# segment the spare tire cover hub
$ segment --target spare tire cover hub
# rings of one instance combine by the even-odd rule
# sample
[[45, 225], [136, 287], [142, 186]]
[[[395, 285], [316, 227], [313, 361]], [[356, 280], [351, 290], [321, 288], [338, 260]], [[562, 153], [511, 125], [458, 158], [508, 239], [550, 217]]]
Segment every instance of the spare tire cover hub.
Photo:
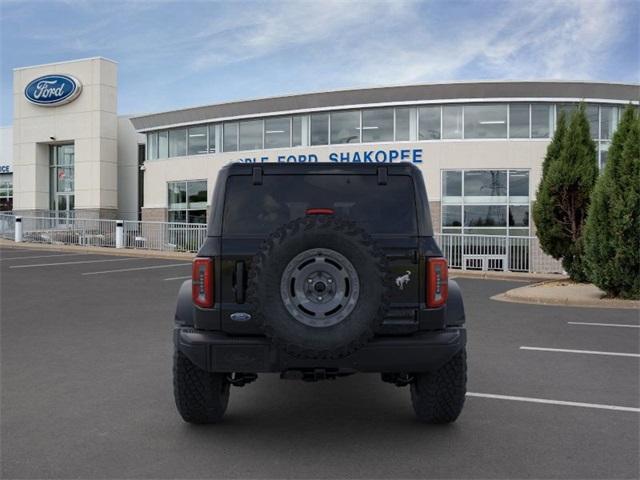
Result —
[[315, 327], [327, 327], [338, 324], [352, 312], [357, 303], [360, 292], [360, 284], [357, 272], [351, 262], [343, 255], [337, 251], [325, 248], [314, 248], [302, 252], [295, 256], [284, 269], [281, 279], [280, 291], [283, 302], [289, 313], [298, 321], [308, 326]]

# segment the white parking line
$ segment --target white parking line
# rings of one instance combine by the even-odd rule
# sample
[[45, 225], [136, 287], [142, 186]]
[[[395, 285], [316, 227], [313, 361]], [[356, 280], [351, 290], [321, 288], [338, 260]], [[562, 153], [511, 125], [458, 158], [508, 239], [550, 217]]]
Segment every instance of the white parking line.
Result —
[[586, 408], [599, 409], [640, 413], [640, 408], [611, 405], [576, 402], [527, 397], [501, 395], [480, 393], [471, 392], [467, 392], [467, 397], [473, 397], [506, 400], [535, 403], [557, 405], [579, 407]]
[[112, 262], [116, 262], [136, 260], [138, 259], [135, 257], [129, 257], [125, 258], [111, 259], [91, 260], [75, 261], [69, 262], [49, 263], [41, 264], [23, 265], [19, 265], [8, 267], [12, 269], [23, 268], [45, 267], [50, 266], [71, 265], [80, 264], [97, 263]]
[[640, 325], [624, 324], [616, 324], [602, 323], [580, 322], [568, 322], [569, 325], [577, 325], [598, 326], [614, 327], [629, 328], [640, 328]]
[[180, 276], [182, 277], [177, 277], [165, 278], [164, 281], [168, 281], [181, 280], [190, 279], [193, 277], [191, 276]]
[[28, 256], [14, 257], [10, 257], [0, 258], [0, 261], [12, 260], [33, 259], [41, 258], [56, 257], [75, 256], [88, 255], [85, 253], [78, 253], [74, 254], [70, 253], [68, 254], [62, 254], [42, 255]]
[[535, 347], [521, 346], [520, 348], [521, 350], [542, 351], [554, 352], [569, 353], [587, 354], [598, 355], [613, 356], [634, 357], [640, 357], [640, 354], [632, 353], [615, 352], [593, 351], [586, 350], [564, 349], [551, 348]]
[[82, 275], [93, 275], [111, 273], [128, 272], [132, 271], [147, 270], [165, 268], [176, 267], [180, 266], [191, 265], [191, 263], [178, 263], [180, 264], [158, 265], [153, 266], [122, 269], [110, 270], [106, 271], [90, 272], [83, 273]]

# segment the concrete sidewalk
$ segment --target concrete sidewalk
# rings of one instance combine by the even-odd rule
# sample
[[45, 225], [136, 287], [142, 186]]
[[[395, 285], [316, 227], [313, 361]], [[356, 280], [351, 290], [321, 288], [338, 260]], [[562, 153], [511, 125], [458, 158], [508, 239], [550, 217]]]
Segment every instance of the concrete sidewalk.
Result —
[[640, 301], [606, 298], [605, 293], [592, 284], [577, 283], [567, 280], [557, 280], [544, 282], [517, 288], [508, 291], [491, 297], [494, 300], [519, 303], [586, 307], [607, 308], [640, 309]]
[[0, 247], [8, 248], [53, 251], [63, 251], [81, 253], [90, 253], [108, 255], [154, 258], [174, 259], [176, 258], [185, 259], [190, 259], [194, 258], [196, 254], [192, 252], [166, 252], [153, 250], [133, 249], [126, 248], [118, 249], [110, 247], [81, 246], [75, 245], [53, 244], [43, 244], [22, 242], [20, 243], [4, 239], [0, 239]]

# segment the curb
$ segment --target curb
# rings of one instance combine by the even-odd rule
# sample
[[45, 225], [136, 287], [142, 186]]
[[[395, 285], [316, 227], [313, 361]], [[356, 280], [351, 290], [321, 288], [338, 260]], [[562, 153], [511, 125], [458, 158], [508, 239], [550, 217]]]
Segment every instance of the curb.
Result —
[[471, 278], [491, 280], [517, 281], [522, 282], [536, 281], [539, 282], [565, 280], [569, 277], [562, 274], [547, 274], [537, 273], [515, 272], [478, 271], [461, 270], [453, 269], [449, 269], [449, 278], [454, 278], [458, 277], [463, 278]]
[[519, 287], [491, 297], [490, 300], [514, 303], [549, 306], [579, 307], [584, 308], [624, 309], [631, 309], [636, 310], [640, 309], [640, 301], [617, 299], [603, 299], [597, 300], [582, 297], [572, 298], [568, 296], [562, 296], [555, 298], [518, 294], [523, 288], [530, 289], [547, 282], [540, 282], [542, 283], [532, 285], [525, 287]]
[[70, 245], [24, 243], [15, 244], [15, 242], [4, 239], [0, 239], [0, 247], [6, 247], [16, 249], [28, 249], [46, 251], [65, 251], [81, 253], [94, 254], [148, 258], [181, 259], [190, 259], [194, 258], [196, 254], [191, 252], [165, 252], [150, 250], [128, 249], [126, 248], [118, 249], [110, 247], [97, 247]]

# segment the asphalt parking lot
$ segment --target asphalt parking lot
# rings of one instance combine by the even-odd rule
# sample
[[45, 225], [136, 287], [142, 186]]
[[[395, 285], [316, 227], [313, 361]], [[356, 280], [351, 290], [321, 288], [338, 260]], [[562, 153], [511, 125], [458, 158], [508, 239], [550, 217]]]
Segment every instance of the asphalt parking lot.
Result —
[[197, 428], [183, 423], [174, 408], [171, 382], [172, 320], [175, 297], [182, 278], [189, 275], [190, 265], [183, 260], [139, 258], [16, 248], [0, 248], [1, 321], [1, 450], [2, 478], [206, 478], [211, 477], [386, 478], [637, 478], [640, 474], [638, 454], [640, 439], [640, 324], [637, 311], [539, 306], [497, 302], [488, 297], [523, 283], [460, 278], [468, 315], [469, 396], [459, 421], [449, 426], [428, 426], [415, 422], [407, 390], [382, 383], [377, 375], [358, 375], [333, 381], [310, 383], [278, 380], [277, 376], [263, 375], [254, 384], [232, 390], [228, 414], [223, 424]]

